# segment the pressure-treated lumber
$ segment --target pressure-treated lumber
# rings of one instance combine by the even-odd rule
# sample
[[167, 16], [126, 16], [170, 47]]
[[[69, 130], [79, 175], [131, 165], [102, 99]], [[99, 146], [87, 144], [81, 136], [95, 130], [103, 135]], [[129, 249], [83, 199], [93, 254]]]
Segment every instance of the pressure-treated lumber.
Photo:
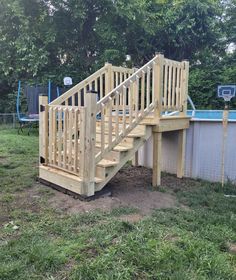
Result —
[[178, 135], [178, 150], [177, 167], [177, 176], [178, 178], [182, 178], [184, 175], [184, 169], [185, 157], [185, 153], [186, 135], [186, 129], [181, 129], [183, 130], [179, 130]]
[[[101, 190], [105, 185], [119, 170], [127, 161], [133, 159], [133, 164], [138, 165], [138, 150], [153, 133], [153, 175], [152, 182], [153, 186], [159, 186], [161, 182], [161, 158], [162, 132], [177, 130], [179, 131], [177, 176], [182, 178], [184, 166], [184, 150], [186, 129], [189, 125], [189, 118], [186, 114], [188, 83], [188, 69], [189, 65], [187, 61], [179, 62], [164, 58], [163, 54], [158, 54], [140, 69], [129, 69], [122, 67], [117, 67], [107, 63], [102, 68], [55, 100], [48, 105], [43, 106], [40, 112], [40, 178], [47, 181], [84, 196], [93, 196], [95, 192]], [[97, 93], [101, 97], [97, 102]], [[168, 115], [171, 111], [172, 116]]]
[[46, 141], [47, 129], [47, 125], [48, 119], [46, 106], [48, 103], [48, 96], [40, 95], [39, 98], [39, 120], [40, 124], [39, 129], [39, 154], [40, 162], [45, 162], [45, 160], [47, 157], [47, 145]]
[[153, 174], [152, 183], [153, 187], [156, 187], [161, 185], [161, 156], [162, 138], [162, 133], [160, 132], [154, 132], [153, 135]]

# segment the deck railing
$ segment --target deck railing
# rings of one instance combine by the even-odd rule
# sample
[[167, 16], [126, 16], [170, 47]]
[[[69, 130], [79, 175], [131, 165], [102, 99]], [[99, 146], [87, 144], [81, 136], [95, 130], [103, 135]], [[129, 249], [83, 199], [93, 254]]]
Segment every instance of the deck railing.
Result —
[[[41, 127], [40, 132], [42, 140], [40, 145], [41, 163], [66, 171], [80, 177], [83, 181], [89, 184], [94, 182], [96, 165], [102, 158], [125, 138], [148, 114], [152, 114], [154, 119], [159, 120], [165, 111], [174, 111], [178, 110], [182, 114], [186, 114], [187, 98], [188, 62], [179, 62], [165, 59], [163, 55], [159, 54], [141, 68], [134, 72], [134, 70], [121, 67], [115, 67], [110, 64], [108, 64], [55, 100], [48, 105], [43, 106], [40, 111], [40, 123]], [[97, 102], [97, 97], [94, 91], [100, 93], [100, 100]]]
[[87, 78], [76, 85], [69, 90], [49, 104], [54, 105], [77, 106], [84, 106], [84, 96], [87, 92], [92, 90], [98, 93], [99, 98], [103, 98], [107, 94], [115, 87], [126, 79], [133, 74], [135, 70], [123, 67], [118, 67], [111, 65], [113, 64], [106, 63], [105, 66], [100, 69]]

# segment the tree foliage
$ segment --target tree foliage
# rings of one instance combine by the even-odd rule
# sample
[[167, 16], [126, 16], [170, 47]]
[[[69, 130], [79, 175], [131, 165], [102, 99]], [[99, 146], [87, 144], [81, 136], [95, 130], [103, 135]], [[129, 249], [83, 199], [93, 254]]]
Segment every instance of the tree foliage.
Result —
[[9, 105], [7, 95], [16, 89], [17, 80], [32, 82], [44, 82], [49, 78], [56, 83], [61, 83], [63, 76], [70, 75], [76, 83], [100, 67], [107, 61], [117, 65], [125, 64], [125, 55], [131, 55], [131, 66], [139, 67], [149, 60], [157, 52], [163, 52], [166, 57], [179, 60], [189, 59], [191, 64], [189, 90], [198, 108], [218, 108], [222, 104], [215, 99], [216, 87], [219, 83], [235, 83], [235, 53], [227, 54], [226, 49], [229, 44], [235, 44], [236, 0], [132, 0], [23, 0], [0, 0], [0, 111], [15, 111]]

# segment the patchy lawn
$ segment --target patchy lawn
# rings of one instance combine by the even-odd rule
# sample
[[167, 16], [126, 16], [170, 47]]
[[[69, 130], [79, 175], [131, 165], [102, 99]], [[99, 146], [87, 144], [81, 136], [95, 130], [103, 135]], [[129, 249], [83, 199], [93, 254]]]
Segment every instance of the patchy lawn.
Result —
[[220, 185], [186, 179], [178, 180], [173, 176], [165, 174], [163, 180], [163, 184], [159, 191], [153, 191], [150, 186], [151, 178], [151, 171], [147, 169], [126, 167], [111, 181], [109, 187], [113, 193], [112, 197], [103, 197], [91, 202], [82, 202], [36, 183], [38, 158], [38, 138], [35, 132], [31, 136], [17, 135], [16, 130], [0, 130], [0, 279], [15, 279], [19, 280], [36, 279], [102, 279], [177, 279], [182, 280], [189, 279], [236, 279], [236, 197], [225, 197], [223, 193], [236, 194], [236, 187], [229, 184], [224, 190]]

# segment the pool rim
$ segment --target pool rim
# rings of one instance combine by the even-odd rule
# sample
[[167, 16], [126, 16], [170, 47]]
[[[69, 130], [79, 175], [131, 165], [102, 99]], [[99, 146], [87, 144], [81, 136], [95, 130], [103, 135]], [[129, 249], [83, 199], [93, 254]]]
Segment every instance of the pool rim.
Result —
[[[201, 118], [193, 117], [189, 116], [191, 117], [190, 121], [197, 122], [195, 121], [210, 122], [221, 122], [224, 120], [222, 119], [213, 119]], [[207, 112], [211, 111], [216, 112], [222, 112], [225, 110], [195, 110], [195, 112]], [[228, 119], [228, 122], [236, 122], [236, 119]], [[236, 113], [236, 110], [229, 110], [229, 112], [231, 112]], [[187, 112], [193, 112], [193, 110], [187, 110]]]

